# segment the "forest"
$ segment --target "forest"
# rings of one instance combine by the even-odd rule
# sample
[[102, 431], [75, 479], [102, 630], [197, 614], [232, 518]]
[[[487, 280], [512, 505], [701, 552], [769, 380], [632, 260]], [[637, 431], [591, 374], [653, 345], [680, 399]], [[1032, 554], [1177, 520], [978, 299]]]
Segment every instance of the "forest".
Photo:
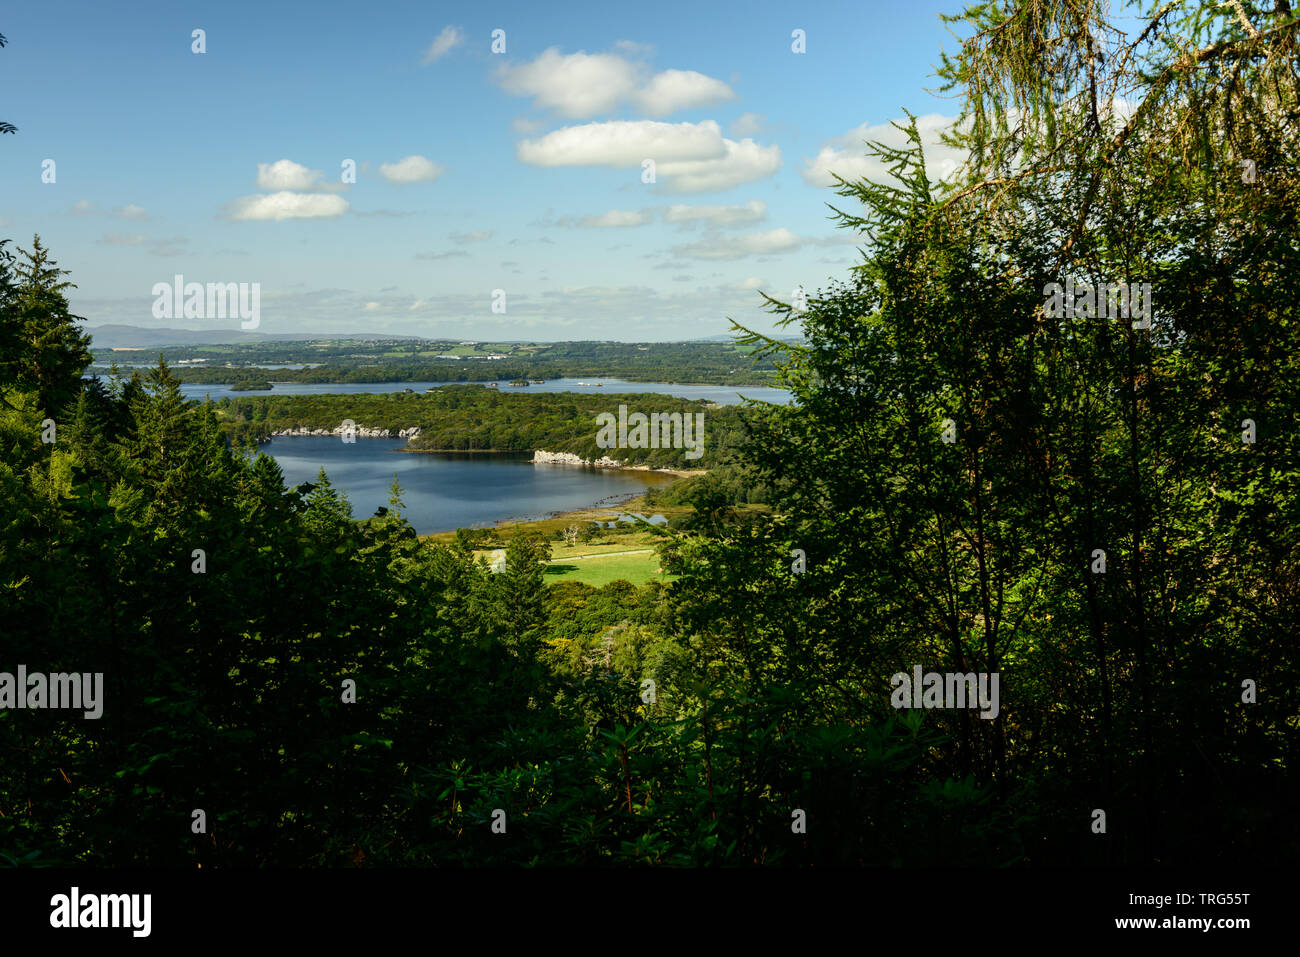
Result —
[[[497, 574], [463, 544], [420, 539], [403, 519], [400, 488], [382, 513], [357, 518], [329, 479], [289, 489], [272, 458], [244, 454], [241, 442], [291, 424], [427, 425], [425, 448], [570, 448], [583, 451], [611, 397], [499, 395], [469, 386], [410, 396], [242, 397], [204, 405], [185, 401], [166, 363], [130, 376], [83, 379], [93, 356], [68, 306], [69, 275], [42, 242], [0, 244], [0, 672], [103, 673], [102, 717], [10, 706], [0, 709], [0, 863], [19, 866], [300, 867], [456, 866], [805, 867], [1291, 865], [1297, 853], [1297, 624], [1300, 620], [1300, 204], [1296, 18], [1287, 3], [1161, 5], [1123, 34], [1095, 3], [977, 3], [959, 17], [969, 38], [940, 62], [939, 77], [964, 110], [952, 136], [970, 158], [956, 179], [932, 179], [914, 120], [902, 146], [870, 145], [891, 178], [839, 182], [838, 224], [862, 237], [862, 263], [800, 308], [766, 300], [790, 339], [737, 328], [737, 342], [770, 361], [793, 405], [708, 409], [707, 466], [728, 466], [699, 504], [761, 486], [771, 507], [736, 520], [725, 508], [660, 535], [667, 585], [544, 583], [545, 541], [515, 536]], [[916, 671], [1000, 676], [999, 708], [903, 706], [893, 686]], [[1052, 284], [1151, 283], [1151, 318], [1050, 309]]]
[[[730, 461], [744, 436], [741, 408], [650, 393], [592, 395], [579, 393], [504, 393], [481, 385], [441, 386], [428, 393], [340, 394], [223, 398], [214, 402], [214, 413], [233, 442], [261, 442], [274, 432], [297, 428], [335, 430], [348, 418], [359, 428], [388, 429], [395, 437], [400, 430], [417, 427], [422, 430], [407, 445], [414, 451], [530, 451], [573, 452], [590, 461], [608, 457], [624, 464], [683, 469], [706, 467]], [[654, 413], [703, 415], [705, 422], [703, 456], [688, 461], [682, 448], [598, 448], [596, 418], [602, 413], [616, 414], [620, 403], [647, 416]]]
[[[774, 363], [759, 350], [734, 343], [697, 342], [669, 343], [574, 342], [530, 344], [477, 344], [469, 348], [448, 342], [412, 341], [305, 341], [164, 347], [160, 354], [169, 361], [208, 359], [207, 364], [174, 368], [182, 382], [205, 384], [266, 383], [269, 371], [257, 367], [265, 363], [310, 363], [310, 368], [273, 370], [274, 381], [307, 383], [426, 382], [505, 382], [516, 379], [551, 379], [565, 377], [614, 377], [629, 381], [729, 385], [771, 385]], [[108, 350], [95, 350], [96, 371], [107, 373], [121, 354]], [[467, 356], [461, 359], [436, 358], [442, 354]], [[506, 356], [502, 359], [486, 359], [491, 354]]]

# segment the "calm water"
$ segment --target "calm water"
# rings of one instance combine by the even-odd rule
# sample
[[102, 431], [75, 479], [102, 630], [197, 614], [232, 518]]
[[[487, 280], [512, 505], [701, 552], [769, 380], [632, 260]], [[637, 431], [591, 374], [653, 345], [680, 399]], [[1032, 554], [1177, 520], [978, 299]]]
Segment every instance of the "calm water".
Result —
[[529, 453], [480, 455], [404, 453], [405, 439], [359, 439], [347, 444], [339, 438], [313, 437], [281, 437], [259, 447], [276, 459], [289, 487], [314, 480], [323, 466], [334, 486], [348, 495], [355, 519], [370, 517], [378, 507], [387, 507], [394, 473], [403, 489], [404, 516], [419, 534], [493, 525], [500, 520], [538, 520], [553, 513], [620, 501], [672, 480], [671, 476], [636, 472], [614, 472], [579, 466], [532, 465]]
[[[791, 396], [789, 391], [767, 387], [739, 387], [633, 382], [612, 378], [592, 378], [586, 379], [560, 378], [524, 387], [510, 387], [504, 380], [498, 383], [499, 392], [545, 393], [568, 392], [600, 394], [605, 393], [659, 393], [687, 399], [703, 399], [722, 404], [739, 404], [742, 396], [766, 402], [789, 404]], [[227, 385], [186, 384], [181, 387], [185, 397], [202, 400], [205, 394], [216, 400], [225, 397], [280, 395], [369, 393], [400, 392], [407, 388], [419, 393], [436, 386], [456, 383], [434, 382], [396, 382], [392, 383], [349, 383], [345, 384], [285, 383], [274, 384], [272, 391], [235, 392]]]

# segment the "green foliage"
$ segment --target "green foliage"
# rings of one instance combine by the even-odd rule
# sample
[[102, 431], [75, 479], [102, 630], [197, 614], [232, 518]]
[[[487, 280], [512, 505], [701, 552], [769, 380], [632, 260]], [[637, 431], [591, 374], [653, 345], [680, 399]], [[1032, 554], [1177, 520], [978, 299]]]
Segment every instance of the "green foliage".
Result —
[[[892, 175], [879, 183], [841, 183], [841, 224], [867, 237], [862, 265], [810, 301], [798, 346], [750, 333], [741, 345], [774, 362], [795, 406], [707, 410], [711, 472], [657, 494], [694, 507], [657, 549], [670, 583], [546, 584], [547, 541], [516, 534], [495, 571], [473, 549], [501, 544], [494, 531], [461, 531], [446, 548], [412, 533], [395, 483], [389, 510], [360, 522], [326, 475], [291, 491], [270, 457], [241, 455], [234, 441], [293, 426], [421, 427], [423, 448], [594, 451], [594, 417], [620, 396], [509, 395], [467, 386], [419, 395], [247, 397], [208, 406], [185, 401], [164, 356], [149, 373], [82, 380], [88, 356], [62, 294], [67, 285], [39, 242], [17, 263], [0, 242], [0, 668], [104, 673], [104, 717], [92, 721], [42, 709], [0, 709], [0, 866], [759, 866], [1068, 865], [1291, 861], [1295, 854], [1295, 623], [1300, 617], [1300, 341], [1295, 119], [1294, 19], [1287, 8], [1160, 7], [1133, 45], [1100, 51], [1087, 39], [1114, 36], [1093, 2], [975, 5], [972, 37], [942, 71], [964, 95], [972, 165], [946, 185], [928, 175], [915, 122], [904, 124], [906, 144], [872, 150]], [[1002, 709], [992, 721], [969, 709], [894, 710], [890, 677], [916, 664], [930, 671], [999, 673]], [[1044, 310], [1044, 286], [1067, 279], [1153, 283], [1153, 327]], [[1127, 118], [1097, 107], [1097, 94], [1125, 77], [1146, 82]], [[1275, 172], [1252, 184], [1220, 167], [1247, 149]], [[1112, 834], [1088, 834], [1092, 807], [1108, 809]], [[1221, 172], [1188, 163], [1199, 142]], [[208, 832], [190, 831], [192, 809], [207, 810]], [[57, 442], [40, 441], [46, 417], [58, 422]], [[1244, 679], [1257, 683], [1258, 703], [1242, 703]], [[772, 508], [740, 511], [758, 493]]]
[[[866, 213], [840, 213], [841, 224], [869, 237], [869, 252], [851, 280], [818, 294], [801, 322], [807, 343], [778, 364], [797, 404], [769, 410], [743, 453], [777, 489], [775, 517], [716, 541], [688, 541], [673, 553], [692, 633], [712, 636], [701, 648], [752, 679], [750, 695], [783, 683], [847, 724], [860, 720], [858, 699], [883, 697], [889, 675], [920, 663], [928, 670], [1001, 672], [1007, 705], [994, 721], [971, 720], [968, 712], [939, 712], [946, 742], [934, 753], [928, 788], [946, 779], [999, 790], [998, 807], [1044, 840], [1024, 861], [1191, 862], [1246, 853], [1276, 860], [1296, 837], [1279, 812], [1294, 793], [1286, 709], [1241, 703], [1241, 681], [1259, 672], [1269, 684], [1291, 682], [1283, 651], [1297, 616], [1296, 570], [1297, 438], [1289, 427], [1243, 442], [1244, 419], [1280, 425], [1296, 418], [1297, 183], [1282, 160], [1269, 182], [1244, 182], [1239, 169], [1189, 167], [1166, 147], [1184, 133], [1195, 91], [1164, 112], [1168, 89], [1117, 127], [1068, 90], [1049, 131], [975, 126], [969, 136], [986, 140], [961, 181], [938, 185], [927, 175], [915, 123], [906, 124], [907, 146], [873, 149], [893, 178], [840, 186]], [[1034, 56], [1073, 55], [1040, 3], [980, 6], [973, 20], [980, 31], [955, 75], [1000, 111], [993, 80], [1018, 87], [1057, 81]], [[1052, 315], [1043, 308], [1047, 283], [1151, 282], [1155, 307], [1150, 333], [1112, 317]], [[1267, 108], [1254, 118], [1250, 151], [1280, 161], [1297, 145], [1296, 125]], [[1118, 843], [1081, 842], [1076, 807], [1120, 807], [1132, 825]], [[1272, 70], [1272, 52], [1242, 40], [1243, 69]], [[1245, 808], [1231, 823], [1205, 824], [1206, 804]], [[1272, 75], [1280, 105], [1295, 104], [1295, 77]], [[1015, 31], [1031, 28], [1050, 35], [1038, 51]], [[1068, 143], [1075, 165], [1055, 166], [1054, 143]], [[796, 547], [807, 551], [807, 574], [788, 571]], [[1007, 179], [997, 161], [1012, 154], [1021, 174]], [[1098, 547], [1109, 556], [1104, 576], [1090, 567]], [[999, 859], [1015, 849], [1000, 842], [989, 850]], [[1294, 29], [1268, 42], [1294, 45]]]
[[[644, 343], [594, 342], [482, 344], [472, 349], [449, 342], [411, 339], [345, 340], [312, 340], [293, 342], [266, 341], [225, 345], [169, 346], [162, 351], [169, 361], [206, 357], [208, 364], [186, 367], [180, 376], [186, 383], [230, 383], [246, 389], [267, 379], [267, 372], [258, 365], [311, 364], [309, 368], [278, 368], [273, 375], [275, 381], [309, 383], [477, 382], [525, 382], [538, 379], [611, 377], [636, 382], [661, 382], [745, 386], [770, 384], [774, 365], [769, 360], [758, 358], [731, 342]], [[474, 359], [438, 359], [441, 354], [479, 356]], [[485, 359], [491, 354], [507, 356], [503, 359]], [[100, 349], [97, 358], [103, 359], [106, 350]]]
[[75, 286], [61, 278], [68, 271], [59, 269], [36, 235], [30, 250], [19, 248], [16, 267], [7, 253], [1, 254], [0, 291], [4, 322], [0, 342], [0, 382], [36, 392], [39, 407], [54, 416], [76, 398], [79, 391], [78, 377], [90, 362], [89, 337], [79, 331], [74, 322], [78, 317], [69, 314], [65, 291]]
[[[652, 394], [590, 396], [585, 394], [548, 393], [532, 395], [506, 394], [481, 386], [446, 386], [427, 394], [384, 393], [337, 394], [224, 398], [213, 404], [227, 434], [239, 442], [261, 441], [275, 432], [300, 428], [334, 430], [346, 419], [352, 419], [359, 428], [388, 429], [392, 435], [418, 425], [421, 431], [410, 443], [411, 450], [448, 452], [531, 451], [571, 452], [591, 461], [607, 456], [621, 462], [660, 468], [706, 468], [728, 460], [745, 435], [746, 409]], [[597, 415], [616, 412], [621, 403], [634, 410], [704, 414], [705, 433], [703, 455], [697, 460], [686, 460], [684, 449], [602, 449], [597, 446]]]

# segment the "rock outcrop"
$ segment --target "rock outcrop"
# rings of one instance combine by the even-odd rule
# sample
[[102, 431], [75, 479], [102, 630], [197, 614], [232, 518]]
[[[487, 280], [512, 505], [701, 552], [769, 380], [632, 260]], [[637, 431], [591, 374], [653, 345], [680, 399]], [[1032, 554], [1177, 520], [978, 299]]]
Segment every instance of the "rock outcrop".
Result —
[[[313, 436], [325, 437], [334, 436], [342, 437], [346, 431], [344, 426], [340, 425], [331, 430], [321, 428], [313, 429], [302, 427], [291, 429], [278, 430], [270, 433], [270, 437], [290, 437]], [[390, 429], [374, 429], [362, 426], [355, 426], [351, 431], [356, 438], [388, 438], [393, 437]], [[420, 434], [420, 427], [415, 426], [399, 430], [396, 437], [410, 439]]]
[[557, 464], [586, 465], [601, 468], [623, 468], [624, 464], [606, 456], [593, 461], [582, 458], [575, 453], [557, 452], [551, 452], [543, 450], [536, 450], [532, 460], [532, 464]]

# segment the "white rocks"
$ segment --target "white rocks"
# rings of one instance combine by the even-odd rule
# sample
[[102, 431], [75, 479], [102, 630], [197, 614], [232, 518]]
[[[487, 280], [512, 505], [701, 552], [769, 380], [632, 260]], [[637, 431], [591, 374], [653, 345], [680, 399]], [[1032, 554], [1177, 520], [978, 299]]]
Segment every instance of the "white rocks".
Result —
[[[321, 428], [311, 429], [304, 427], [280, 430], [270, 433], [271, 437], [289, 437], [318, 436], [322, 437], [337, 436], [342, 437], [347, 430], [342, 424], [329, 431]], [[390, 429], [375, 429], [362, 426], [356, 426], [350, 431], [353, 436], [359, 438], [388, 438], [393, 436]], [[415, 426], [399, 430], [396, 437], [410, 439], [420, 434], [420, 427]]]
[[532, 464], [555, 464], [588, 465], [600, 468], [624, 468], [623, 464], [605, 455], [595, 461], [583, 459], [575, 453], [559, 452], [551, 452], [543, 450], [535, 450]]

